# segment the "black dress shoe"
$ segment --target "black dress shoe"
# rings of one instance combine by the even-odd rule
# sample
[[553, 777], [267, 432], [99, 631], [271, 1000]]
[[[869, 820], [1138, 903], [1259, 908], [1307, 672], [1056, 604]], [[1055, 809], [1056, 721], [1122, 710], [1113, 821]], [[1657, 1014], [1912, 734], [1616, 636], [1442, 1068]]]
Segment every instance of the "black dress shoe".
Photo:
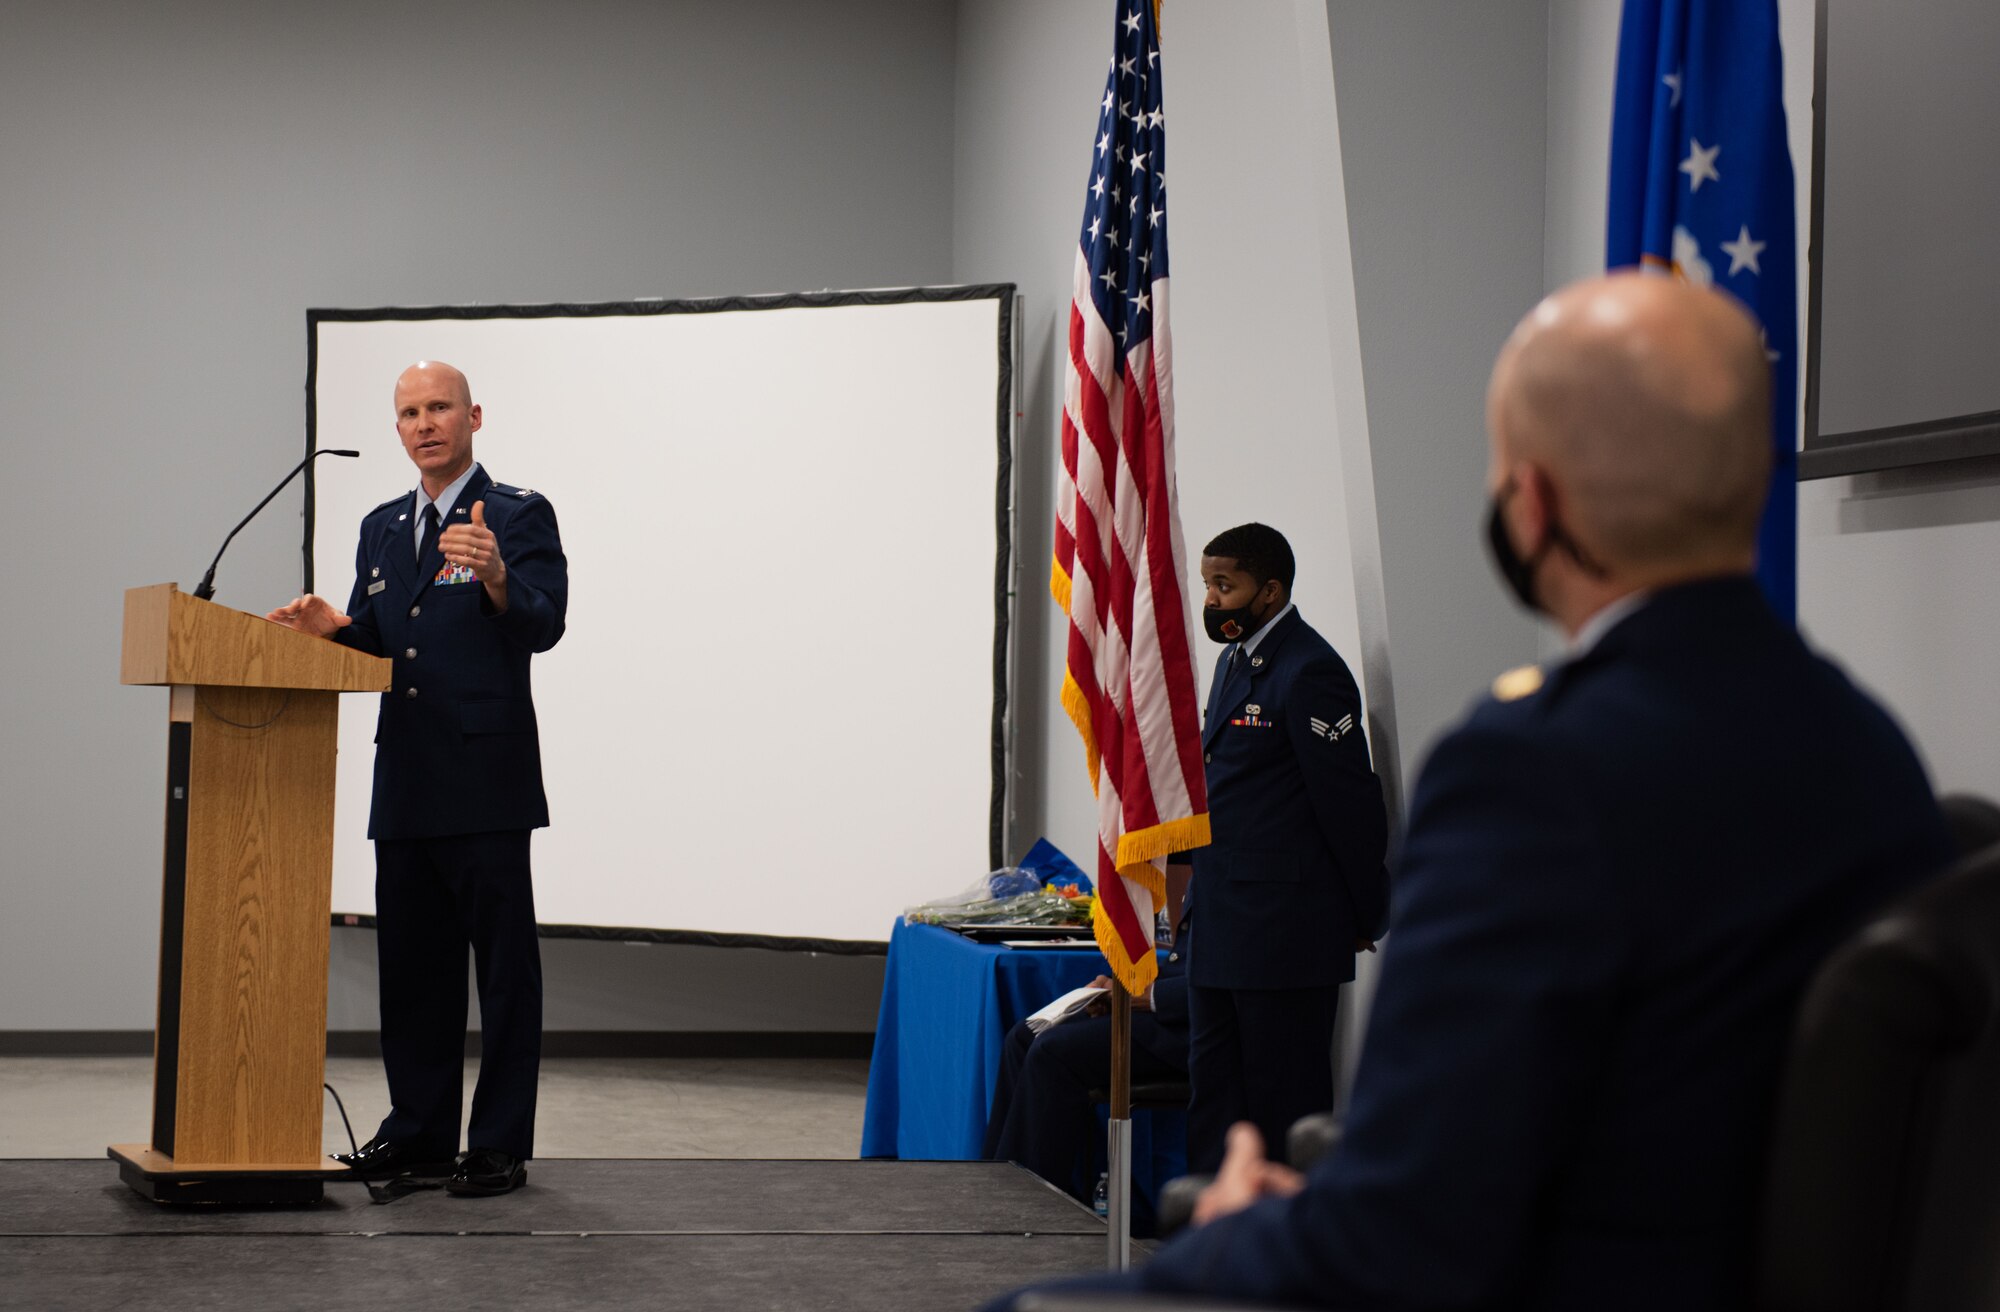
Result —
[[490, 1196], [508, 1193], [524, 1184], [526, 1180], [525, 1165], [522, 1160], [500, 1151], [489, 1149], [474, 1149], [460, 1156], [456, 1169], [446, 1183], [446, 1190], [458, 1196]]
[[405, 1174], [420, 1176], [441, 1176], [450, 1174], [455, 1168], [452, 1160], [438, 1158], [413, 1151], [409, 1147], [389, 1142], [377, 1136], [355, 1152], [335, 1155], [335, 1160], [347, 1166], [356, 1177], [363, 1179], [383, 1179]]

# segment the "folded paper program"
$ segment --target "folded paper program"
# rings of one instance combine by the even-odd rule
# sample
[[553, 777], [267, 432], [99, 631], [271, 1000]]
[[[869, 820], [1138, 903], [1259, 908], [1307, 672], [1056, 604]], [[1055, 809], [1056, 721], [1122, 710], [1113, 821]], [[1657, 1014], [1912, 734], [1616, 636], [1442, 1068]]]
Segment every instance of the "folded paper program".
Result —
[[1043, 1008], [1029, 1016], [1026, 1022], [1030, 1029], [1038, 1034], [1077, 1015], [1087, 1011], [1096, 1000], [1107, 995], [1108, 989], [1098, 985], [1085, 985], [1065, 993]]

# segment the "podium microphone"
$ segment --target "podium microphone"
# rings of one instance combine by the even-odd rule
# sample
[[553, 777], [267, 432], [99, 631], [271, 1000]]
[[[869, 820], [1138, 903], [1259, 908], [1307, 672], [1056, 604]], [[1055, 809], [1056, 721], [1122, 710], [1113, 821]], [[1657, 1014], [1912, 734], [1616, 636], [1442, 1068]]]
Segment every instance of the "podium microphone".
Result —
[[319, 456], [328, 455], [354, 458], [360, 455], [359, 450], [322, 448], [310, 452], [229, 533], [193, 594], [197, 599], [212, 600], [215, 590], [215, 573], [221, 557], [234, 537], [312, 461]]

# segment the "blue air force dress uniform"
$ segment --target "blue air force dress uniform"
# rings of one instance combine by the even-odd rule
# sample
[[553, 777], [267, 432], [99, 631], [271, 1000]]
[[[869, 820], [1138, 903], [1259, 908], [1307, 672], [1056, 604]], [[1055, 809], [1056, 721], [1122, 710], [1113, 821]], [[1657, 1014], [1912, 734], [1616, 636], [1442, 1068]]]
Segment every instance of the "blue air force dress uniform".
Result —
[[[986, 1159], [1016, 1162], [1083, 1202], [1095, 1181], [1089, 1169], [1105, 1142], [1092, 1093], [1109, 1087], [1112, 1019], [1108, 1016], [1074, 1018], [1036, 1035], [1023, 1020], [1008, 1035], [990, 1110], [983, 1155]], [[1192, 899], [1176, 933], [1176, 947], [1161, 960], [1150, 1009], [1131, 1011], [1131, 1078], [1135, 1083], [1185, 1079], [1188, 1071], [1189, 1032], [1185, 945], [1192, 914]], [[1137, 1215], [1134, 1229], [1150, 1232], [1151, 1215]]]
[[1378, 937], [1388, 905], [1387, 821], [1380, 781], [1372, 770], [1357, 686], [1341, 656], [1289, 606], [1249, 640], [1227, 647], [1218, 662], [1201, 732], [1213, 842], [1192, 852], [1194, 898], [1202, 911], [1190, 940], [1191, 1017], [1189, 1159], [1191, 1170], [1213, 1170], [1219, 1163], [1227, 1128], [1238, 1119], [1255, 1122], [1272, 1150], [1280, 1151], [1293, 1120], [1333, 1106], [1332, 1043], [1339, 985], [1354, 977], [1354, 942]]
[[[440, 496], [441, 521], [415, 536], [430, 504], [419, 490], [385, 502], [362, 521], [349, 625], [335, 632], [338, 642], [393, 660], [393, 684], [380, 703], [369, 834], [377, 849], [377, 907], [382, 1047], [393, 1107], [378, 1135], [425, 1158], [448, 1159], [458, 1148], [466, 1013], [466, 951], [472, 949], [480, 1003], [483, 1050], [466, 1145], [531, 1158], [543, 999], [529, 860], [529, 832], [548, 823], [529, 670], [531, 657], [554, 646], [564, 632], [568, 579], [554, 512], [540, 493], [495, 482], [476, 464], [459, 485]], [[451, 566], [437, 547], [442, 528], [471, 522], [471, 507], [480, 501], [507, 570], [507, 610], [497, 613], [471, 569]]]
[[1415, 793], [1378, 993], [1342, 1143], [1293, 1199], [1265, 1201], [1167, 1244], [1130, 1284], [1260, 1301], [1368, 1308], [1690, 1309], [1748, 1306], [1755, 1213], [1769, 1117], [1796, 1003], [1814, 967], [1857, 923], [1949, 860], [1950, 838], [1918, 759], [1890, 718], [1771, 612], [1745, 576], [1664, 589], [1547, 677], [1510, 678], [1432, 753]]

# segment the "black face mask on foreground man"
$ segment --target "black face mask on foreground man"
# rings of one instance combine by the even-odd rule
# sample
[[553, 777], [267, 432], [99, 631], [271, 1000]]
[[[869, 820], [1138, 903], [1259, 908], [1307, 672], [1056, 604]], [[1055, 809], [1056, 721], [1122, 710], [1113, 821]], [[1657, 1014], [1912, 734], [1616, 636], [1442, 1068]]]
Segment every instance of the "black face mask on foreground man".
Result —
[[1540, 613], [1544, 611], [1537, 598], [1534, 579], [1536, 570], [1551, 548], [1560, 547], [1593, 576], [1602, 577], [1603, 570], [1578, 548], [1573, 538], [1558, 524], [1551, 524], [1548, 538], [1532, 557], [1523, 557], [1515, 547], [1505, 524], [1503, 507], [1515, 490], [1516, 484], [1510, 480], [1493, 495], [1489, 502], [1485, 528], [1488, 547], [1497, 569], [1510, 592], [1525, 609]]

